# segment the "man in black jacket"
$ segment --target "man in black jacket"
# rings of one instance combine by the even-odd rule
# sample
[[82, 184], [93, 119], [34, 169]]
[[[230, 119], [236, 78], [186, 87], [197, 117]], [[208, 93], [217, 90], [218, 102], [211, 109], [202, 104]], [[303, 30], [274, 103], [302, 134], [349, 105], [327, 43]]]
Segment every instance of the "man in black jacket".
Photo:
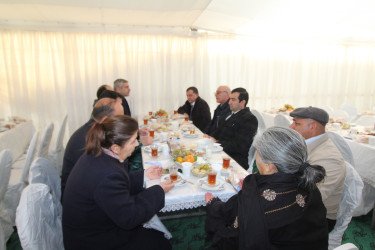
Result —
[[189, 116], [189, 120], [192, 120], [194, 125], [202, 131], [206, 128], [211, 119], [211, 115], [209, 106], [206, 101], [199, 97], [198, 89], [195, 87], [190, 87], [186, 90], [187, 100], [183, 106], [179, 107], [178, 112], [178, 113], [183, 114]]
[[229, 104], [231, 112], [225, 119], [224, 123], [211, 135], [214, 140], [222, 145], [224, 151], [234, 159], [239, 164], [245, 169], [248, 169], [248, 153], [254, 137], [257, 132], [258, 124], [257, 118], [251, 113], [249, 108], [246, 107], [249, 97], [248, 92], [243, 88], [237, 88], [231, 91]]
[[219, 104], [215, 110], [214, 115], [211, 121], [207, 127], [206, 126], [205, 131], [201, 131], [208, 135], [210, 135], [218, 129], [225, 119], [227, 115], [229, 115], [230, 110], [229, 106], [230, 88], [227, 86], [219, 86], [215, 94], [216, 100]]
[[123, 79], [118, 79], [114, 81], [114, 91], [122, 95], [122, 105], [124, 110], [124, 114], [130, 116], [131, 116], [131, 113], [130, 108], [127, 101], [125, 97], [128, 96], [129, 96], [130, 92], [129, 82], [127, 80]]

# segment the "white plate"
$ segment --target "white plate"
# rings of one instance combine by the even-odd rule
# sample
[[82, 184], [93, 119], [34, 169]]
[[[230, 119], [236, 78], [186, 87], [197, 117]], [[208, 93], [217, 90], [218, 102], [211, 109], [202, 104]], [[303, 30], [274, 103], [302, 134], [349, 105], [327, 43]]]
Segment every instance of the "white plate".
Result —
[[217, 176], [216, 180], [216, 184], [215, 185], [211, 185], [207, 183], [207, 177], [202, 178], [197, 181], [197, 186], [201, 188], [208, 191], [215, 191], [224, 190], [225, 188], [225, 182]]
[[190, 134], [190, 132], [186, 133], [184, 135], [185, 138], [196, 138], [199, 136], [196, 134]]
[[[186, 184], [187, 182], [186, 180], [182, 179], [181, 175], [182, 174], [178, 173], [178, 178], [176, 182], [174, 182], [174, 185], [177, 186], [181, 186]], [[161, 177], [161, 182], [168, 180], [170, 180], [169, 174], [167, 175], [165, 175]]]
[[[152, 152], [151, 151], [151, 147], [149, 146], [143, 146], [144, 151], [148, 153]], [[158, 145], [158, 152], [161, 152], [162, 150], [162, 149], [161, 145]]]
[[214, 153], [223, 151], [223, 147], [222, 147], [219, 145], [214, 145], [211, 147], [211, 151]]

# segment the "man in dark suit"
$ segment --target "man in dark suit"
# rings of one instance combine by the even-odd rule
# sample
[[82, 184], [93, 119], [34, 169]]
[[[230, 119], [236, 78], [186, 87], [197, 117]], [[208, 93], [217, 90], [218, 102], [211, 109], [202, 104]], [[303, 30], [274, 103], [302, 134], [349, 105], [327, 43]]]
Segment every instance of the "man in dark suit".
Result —
[[118, 79], [114, 81], [114, 91], [122, 95], [122, 105], [124, 110], [124, 114], [127, 115], [131, 116], [131, 113], [130, 108], [127, 101], [125, 97], [128, 96], [129, 96], [131, 89], [130, 89], [128, 81], [124, 79]]
[[231, 91], [229, 104], [231, 112], [225, 119], [222, 125], [213, 133], [211, 138], [222, 145], [224, 151], [234, 159], [239, 164], [245, 169], [248, 169], [248, 153], [254, 137], [257, 132], [258, 124], [257, 118], [251, 113], [249, 108], [246, 107], [249, 97], [248, 92], [243, 88], [237, 88]]
[[220, 126], [223, 122], [230, 111], [229, 102], [230, 93], [230, 88], [227, 86], [219, 86], [215, 94], [216, 100], [219, 104], [215, 110], [214, 115], [211, 121], [208, 125], [203, 132], [208, 135], [210, 135], [220, 127]]
[[186, 91], [187, 100], [183, 106], [179, 107], [178, 112], [178, 113], [183, 114], [189, 116], [189, 120], [193, 121], [193, 124], [203, 132], [206, 127], [211, 119], [211, 115], [209, 106], [205, 100], [199, 97], [198, 89], [195, 87], [189, 87]]

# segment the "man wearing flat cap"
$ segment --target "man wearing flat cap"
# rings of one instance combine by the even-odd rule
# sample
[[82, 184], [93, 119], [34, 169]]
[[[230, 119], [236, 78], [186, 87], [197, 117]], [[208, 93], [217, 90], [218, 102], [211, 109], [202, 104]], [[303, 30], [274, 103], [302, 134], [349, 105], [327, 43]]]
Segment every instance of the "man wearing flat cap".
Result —
[[300, 133], [305, 138], [308, 150], [308, 160], [311, 165], [319, 165], [325, 168], [326, 172], [326, 176], [323, 182], [318, 185], [318, 187], [321, 193], [323, 202], [327, 210], [327, 219], [329, 233], [334, 228], [336, 221], [337, 214], [344, 187], [344, 182], [346, 174], [346, 166], [343, 157], [328, 135], [325, 131], [325, 126], [329, 120], [329, 116], [327, 112], [322, 109], [313, 107], [298, 108], [289, 114], [293, 117], [293, 122], [289, 127]]

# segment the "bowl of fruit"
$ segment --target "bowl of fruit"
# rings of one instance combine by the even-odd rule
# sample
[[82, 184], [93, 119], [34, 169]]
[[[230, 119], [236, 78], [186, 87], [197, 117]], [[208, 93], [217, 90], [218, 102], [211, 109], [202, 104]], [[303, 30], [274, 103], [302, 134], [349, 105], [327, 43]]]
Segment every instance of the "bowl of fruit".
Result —
[[196, 163], [197, 159], [197, 157], [194, 151], [193, 150], [189, 150], [182, 147], [183, 148], [178, 148], [173, 150], [171, 154], [174, 161], [180, 166], [184, 162]]

